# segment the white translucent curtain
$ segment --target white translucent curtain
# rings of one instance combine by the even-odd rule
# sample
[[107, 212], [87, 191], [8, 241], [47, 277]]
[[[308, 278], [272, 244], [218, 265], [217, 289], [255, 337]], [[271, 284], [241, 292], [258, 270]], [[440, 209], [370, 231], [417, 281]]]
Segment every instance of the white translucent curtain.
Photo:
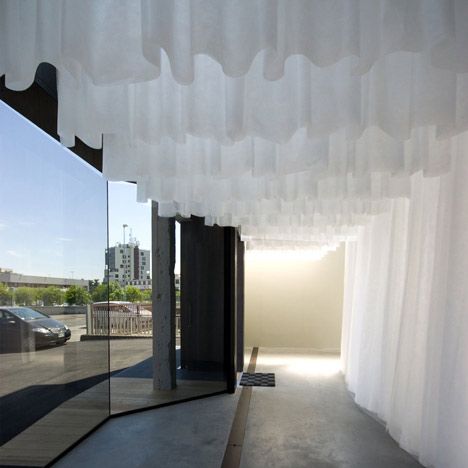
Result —
[[342, 363], [347, 383], [358, 404], [375, 413], [386, 422], [389, 431], [402, 447], [417, 456], [424, 465], [445, 468], [465, 468], [468, 457], [468, 296], [466, 285], [468, 265], [468, 159], [461, 147], [451, 172], [439, 178], [423, 179], [420, 174], [413, 175], [411, 199], [393, 200], [391, 211], [374, 217], [369, 225], [361, 228], [356, 240], [347, 243], [342, 354]]
[[468, 74], [435, 67], [426, 55], [408, 52], [394, 52], [378, 60], [365, 75], [355, 74], [356, 58], [350, 57], [328, 67], [316, 67], [305, 56], [295, 55], [287, 59], [283, 76], [274, 81], [265, 80], [262, 71], [265, 53], [257, 56], [246, 74], [237, 78], [226, 76], [217, 62], [206, 56], [195, 56], [196, 72], [194, 82], [183, 86], [174, 79], [166, 55], [162, 63], [161, 74], [157, 79], [128, 84], [96, 85], [84, 71], [77, 78], [65, 69], [61, 71], [59, 78], [60, 101], [58, 120], [59, 133], [66, 144], [76, 134], [92, 146], [100, 145], [100, 134], [116, 133], [149, 143], [158, 143], [161, 138], [167, 137], [184, 144], [187, 136], [211, 138], [225, 145], [231, 144], [249, 137], [259, 137], [275, 143], [286, 143], [299, 129], [306, 129], [307, 137], [321, 137], [343, 129], [347, 138], [357, 138], [367, 127], [378, 127], [393, 137], [401, 139], [410, 138], [413, 127], [433, 126], [439, 135], [448, 135], [468, 129], [468, 112], [463, 104], [468, 100]]
[[[233, 177], [220, 180], [208, 180], [204, 177], [195, 177], [190, 181], [177, 178], [144, 178], [139, 182], [137, 195], [144, 202], [150, 194], [157, 194], [156, 200], [160, 200], [159, 210], [162, 216], [173, 216], [178, 213], [184, 216], [192, 213], [199, 216], [206, 216], [219, 225], [226, 225], [222, 221], [223, 217], [228, 216], [235, 220], [245, 220], [240, 224], [257, 225], [261, 219], [270, 219], [270, 224], [277, 226], [280, 220], [297, 219], [296, 225], [305, 225], [317, 215], [343, 216], [351, 219], [353, 215], [373, 214], [386, 204], [388, 198], [409, 195], [409, 177], [391, 177], [386, 174], [376, 173], [360, 178], [350, 176], [317, 180], [313, 173], [300, 173], [270, 180], [256, 181], [247, 176]], [[283, 223], [286, 228], [292, 223]]]
[[211, 223], [257, 225], [265, 205], [275, 202], [278, 210], [272, 222], [290, 224], [284, 205], [294, 201], [294, 216], [301, 203], [317, 198], [376, 198], [405, 196], [404, 178], [421, 169], [428, 175], [441, 174], [450, 166], [455, 138], [465, 138], [468, 127], [468, 27], [468, 3], [462, 0], [400, 2], [392, 0], [293, 0], [289, 1], [247, 0], [236, 2], [212, 0], [132, 0], [127, 2], [46, 0], [24, 2], [7, 0], [0, 3], [0, 73], [12, 89], [24, 89], [32, 83], [37, 64], [48, 61], [58, 69], [58, 131], [64, 144], [73, 145], [76, 136], [95, 148], [103, 146], [105, 175], [111, 180], [136, 180], [140, 199], [157, 199], [165, 216], [194, 214], [207, 217]]
[[45, 60], [78, 76], [83, 71], [97, 84], [142, 82], [156, 77], [160, 74], [162, 50], [168, 56], [172, 74], [179, 83], [188, 84], [195, 79], [195, 56], [205, 55], [217, 61], [227, 77], [245, 76], [259, 52], [266, 52], [263, 73], [266, 80], [275, 81], [283, 75], [285, 62], [291, 55], [303, 55], [316, 66], [327, 67], [346, 57], [357, 57], [355, 74], [365, 73], [379, 58], [396, 51], [417, 52], [428, 56], [435, 67], [460, 72], [468, 72], [468, 60], [464, 48], [468, 33], [465, 28], [468, 11], [464, 0], [431, 0], [407, 2], [390, 0], [337, 0], [329, 2], [318, 0], [240, 0], [236, 2], [212, 0], [128, 0], [124, 2], [83, 0], [32, 0], [28, 1], [4, 0], [0, 16], [2, 36], [0, 58], [1, 71], [7, 73], [7, 85], [21, 90], [32, 83], [37, 65]]
[[[218, 185], [224, 190], [223, 197], [233, 201], [242, 196], [232, 186], [232, 178], [242, 178], [242, 194], [251, 198], [269, 198], [262, 187], [273, 178], [279, 190], [287, 190], [288, 182], [285, 176], [298, 174], [298, 178], [306, 176], [315, 180], [341, 178], [349, 174], [358, 178], [377, 172], [392, 174], [407, 174], [422, 169], [428, 174], [441, 174], [450, 165], [452, 138], [468, 129], [468, 75], [434, 67], [426, 56], [407, 52], [394, 52], [377, 61], [365, 75], [355, 75], [352, 56], [326, 68], [315, 67], [304, 56], [292, 56], [285, 62], [285, 73], [276, 81], [266, 81], [262, 75], [261, 56], [257, 57], [246, 75], [236, 78], [226, 76], [217, 62], [206, 56], [197, 56], [195, 81], [183, 86], [175, 81], [168, 63], [157, 79], [141, 83], [106, 86], [95, 86], [84, 74], [78, 81], [65, 71], [59, 75], [59, 97], [58, 130], [64, 144], [73, 145], [75, 134], [92, 146], [104, 146], [104, 174], [111, 180], [135, 180], [145, 197], [164, 201], [160, 184], [172, 187], [173, 193], [164, 195], [191, 210], [186, 201], [202, 197], [206, 201], [220, 196]], [[307, 183], [307, 189], [298, 195], [304, 197], [314, 194], [316, 183]], [[195, 185], [215, 189], [203, 195]], [[205, 214], [215, 214], [202, 204]], [[300, 181], [294, 185], [301, 188]]]

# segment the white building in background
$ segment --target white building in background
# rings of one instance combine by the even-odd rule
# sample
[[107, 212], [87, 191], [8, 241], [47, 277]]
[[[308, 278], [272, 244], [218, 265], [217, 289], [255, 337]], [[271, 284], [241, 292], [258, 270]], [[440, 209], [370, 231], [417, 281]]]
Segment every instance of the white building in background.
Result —
[[105, 272], [104, 282], [107, 282], [107, 273], [110, 282], [118, 282], [121, 286], [132, 285], [136, 286], [140, 289], [151, 289], [150, 250], [139, 249], [139, 243], [136, 239], [132, 239], [127, 243], [123, 244], [119, 243], [114, 246], [106, 250], [106, 263], [108, 271]]

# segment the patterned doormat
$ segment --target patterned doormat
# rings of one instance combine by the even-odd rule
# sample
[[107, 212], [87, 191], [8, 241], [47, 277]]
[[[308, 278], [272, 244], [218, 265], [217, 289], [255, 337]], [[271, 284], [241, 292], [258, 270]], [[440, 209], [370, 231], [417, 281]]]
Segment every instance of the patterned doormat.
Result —
[[240, 384], [242, 386], [250, 386], [271, 387], [275, 387], [275, 373], [252, 373], [244, 372], [241, 379]]

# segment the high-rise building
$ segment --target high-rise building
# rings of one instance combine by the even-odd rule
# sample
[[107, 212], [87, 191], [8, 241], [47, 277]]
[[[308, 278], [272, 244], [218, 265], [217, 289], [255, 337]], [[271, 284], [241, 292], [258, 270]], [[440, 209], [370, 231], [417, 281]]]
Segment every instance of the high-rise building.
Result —
[[138, 241], [134, 239], [129, 242], [124, 244], [119, 243], [112, 247], [106, 250], [106, 264], [108, 269], [105, 273], [104, 281], [110, 280], [110, 282], [117, 281], [122, 287], [137, 282], [147, 282], [148, 287], [151, 288], [150, 250], [140, 249]]

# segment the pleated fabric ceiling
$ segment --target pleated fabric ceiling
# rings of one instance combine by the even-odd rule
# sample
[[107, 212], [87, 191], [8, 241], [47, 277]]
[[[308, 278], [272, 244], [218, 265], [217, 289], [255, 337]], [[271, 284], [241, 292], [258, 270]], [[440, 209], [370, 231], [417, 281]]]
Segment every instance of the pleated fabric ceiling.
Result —
[[64, 145], [73, 146], [76, 136], [95, 149], [103, 147], [104, 173], [111, 180], [137, 181], [139, 200], [157, 200], [161, 216], [204, 216], [208, 224], [241, 226], [244, 238], [291, 240], [287, 231], [300, 229], [302, 240], [316, 240], [315, 228], [328, 228], [331, 238], [382, 211], [385, 200], [409, 196], [411, 175], [421, 170], [426, 177], [446, 173], [458, 148], [466, 144], [468, 121], [468, 1], [320, 0], [171, 1], [167, 0], [99, 1], [38, 1], [20, 2], [12, 0], [0, 4], [0, 72], [12, 90], [26, 89], [33, 81], [37, 66], [42, 62], [52, 63], [58, 70], [58, 132]]

